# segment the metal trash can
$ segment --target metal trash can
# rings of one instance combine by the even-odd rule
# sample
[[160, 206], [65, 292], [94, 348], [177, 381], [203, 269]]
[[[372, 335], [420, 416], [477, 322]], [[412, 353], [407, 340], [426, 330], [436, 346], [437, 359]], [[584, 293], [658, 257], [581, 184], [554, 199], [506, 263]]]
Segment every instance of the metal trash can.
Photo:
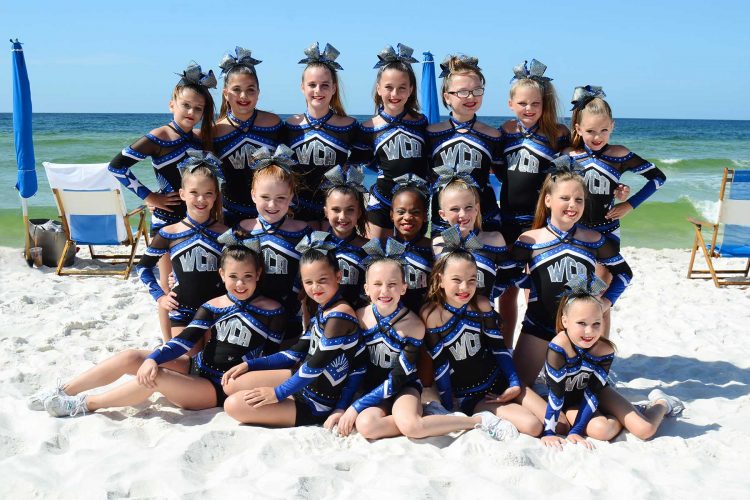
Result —
[[[29, 231], [31, 239], [31, 246], [43, 247], [42, 258], [44, 266], [56, 268], [65, 246], [66, 239], [61, 222], [47, 219], [29, 219]], [[68, 250], [63, 264], [64, 268], [70, 266], [75, 262], [76, 246], [72, 245]]]

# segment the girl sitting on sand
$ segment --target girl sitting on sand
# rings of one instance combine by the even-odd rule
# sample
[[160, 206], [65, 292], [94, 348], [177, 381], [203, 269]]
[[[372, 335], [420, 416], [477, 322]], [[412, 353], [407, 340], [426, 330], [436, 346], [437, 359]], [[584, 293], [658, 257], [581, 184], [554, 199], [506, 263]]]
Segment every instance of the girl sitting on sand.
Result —
[[243, 219], [257, 217], [257, 211], [251, 196], [253, 151], [259, 147], [276, 148], [280, 141], [283, 128], [280, 118], [272, 113], [261, 111], [256, 108], [260, 92], [259, 81], [255, 67], [260, 61], [253, 58], [250, 50], [237, 46], [234, 55], [226, 53], [220, 64], [224, 80], [220, 113], [216, 124], [214, 144], [215, 150], [222, 162], [222, 170], [226, 179], [224, 190], [224, 215], [226, 224], [231, 227]]
[[[179, 168], [182, 174], [179, 196], [187, 205], [187, 216], [179, 222], [163, 227], [153, 238], [136, 268], [139, 276], [157, 303], [160, 310], [168, 311], [171, 326], [170, 339], [176, 336], [190, 323], [201, 304], [225, 292], [218, 272], [222, 246], [216, 239], [227, 229], [220, 221], [222, 209], [219, 180], [221, 173], [218, 160], [213, 154], [190, 149], [187, 159], [180, 163]], [[176, 285], [166, 294], [154, 276], [154, 269], [164, 256], [169, 259], [175, 276]]]
[[593, 274], [597, 262], [606, 266], [615, 277], [601, 298], [606, 310], [611, 307], [629, 283], [632, 276], [630, 268], [611, 241], [605, 238], [598, 232], [577, 225], [584, 212], [585, 194], [585, 180], [574, 171], [570, 158], [566, 156], [554, 160], [555, 171], [544, 181], [537, 206], [533, 229], [522, 234], [510, 253], [520, 270], [528, 267], [528, 272], [516, 285], [530, 289], [529, 303], [513, 356], [523, 385], [530, 386], [542, 368], [548, 343], [558, 333], [555, 329], [555, 316], [565, 284], [573, 276], [579, 274]]
[[[604, 415], [600, 412], [599, 400], [606, 385], [609, 370], [615, 356], [615, 345], [603, 336], [603, 305], [599, 296], [608, 286], [593, 274], [591, 281], [584, 275], [576, 275], [566, 283], [566, 292], [559, 305], [556, 322], [558, 333], [548, 345], [545, 364], [545, 376], [548, 389], [548, 403], [544, 418], [545, 426], [542, 442], [546, 445], [560, 449], [565, 443], [581, 444], [588, 448], [593, 446], [584, 436], [606, 441], [615, 438], [623, 426], [637, 436], [645, 439], [653, 435], [665, 416], [675, 416], [682, 411], [683, 405], [681, 401], [656, 389], [649, 394], [650, 404], [639, 411], [631, 406], [624, 411], [629, 403], [621, 404], [620, 417]], [[565, 438], [557, 434], [560, 413], [565, 413], [567, 421], [573, 423]]]
[[[168, 124], [155, 129], [125, 149], [110, 162], [109, 169], [121, 184], [145, 201], [152, 210], [151, 222], [153, 235], [166, 225], [177, 223], [185, 217], [186, 207], [178, 193], [181, 183], [180, 174], [177, 167], [191, 149], [212, 151], [214, 105], [209, 89], [216, 87], [216, 80], [211, 70], [205, 75], [197, 64], [192, 64], [183, 72], [182, 77], [174, 89], [168, 106], [173, 115], [173, 120]], [[136, 178], [130, 167], [150, 156], [159, 188], [159, 192], [152, 192]], [[170, 260], [165, 256], [159, 262], [160, 285], [165, 294], [169, 290], [168, 277], [172, 271]], [[170, 323], [166, 310], [160, 310], [160, 325], [164, 342], [170, 339]], [[194, 126], [201, 120], [200, 133], [194, 132]]]
[[[465, 56], [451, 56], [440, 65], [442, 70], [440, 77], [444, 78], [442, 88], [442, 100], [445, 107], [451, 110], [449, 120], [428, 126], [430, 155], [433, 170], [443, 167], [455, 171], [462, 167], [467, 168], [479, 187], [481, 200], [482, 226], [486, 231], [498, 231], [500, 227], [500, 214], [495, 193], [489, 182], [490, 172], [499, 168], [501, 161], [501, 152], [500, 131], [477, 120], [477, 113], [482, 103], [484, 91], [485, 79], [480, 69], [476, 58]], [[433, 203], [432, 212], [432, 236], [437, 235], [443, 230], [447, 229], [447, 225], [438, 215], [438, 203]]]
[[411, 65], [418, 62], [412, 57], [413, 49], [398, 43], [396, 51], [389, 45], [378, 54], [377, 72], [374, 96], [376, 115], [362, 124], [362, 146], [366, 149], [370, 166], [378, 172], [377, 180], [371, 188], [368, 204], [368, 234], [370, 238], [382, 238], [393, 235], [390, 213], [395, 178], [410, 173], [426, 179], [429, 172], [426, 138], [427, 118], [419, 112], [416, 77]]
[[366, 255], [362, 247], [367, 241], [364, 237], [367, 229], [367, 216], [365, 211], [363, 194], [366, 190], [363, 185], [364, 175], [360, 167], [350, 166], [347, 172], [339, 165], [326, 172], [323, 187], [325, 191], [324, 222], [321, 229], [330, 233], [329, 240], [337, 244], [334, 250], [342, 275], [340, 288], [343, 298], [355, 308], [363, 302], [363, 288], [365, 277], [363, 262]]
[[487, 298], [476, 295], [477, 271], [476, 261], [470, 253], [460, 249], [443, 253], [434, 264], [427, 301], [421, 315], [426, 327], [426, 342], [434, 364], [435, 381], [443, 408], [451, 410], [457, 398], [460, 411], [470, 415], [488, 411], [505, 420], [495, 426], [496, 439], [513, 437], [518, 431], [537, 437], [542, 431], [541, 421], [525, 406], [541, 403], [540, 398], [531, 391], [522, 388], [510, 354], [505, 346], [500, 329], [500, 319]]
[[[361, 343], [361, 332], [353, 309], [341, 296], [339, 289], [341, 278], [338, 262], [332, 250], [334, 243], [328, 240], [328, 232], [315, 232], [299, 243], [297, 249], [302, 255], [300, 262], [300, 275], [305, 294], [303, 304], [305, 332], [296, 344], [288, 349], [270, 356], [248, 360], [228, 370], [223, 381], [230, 396], [223, 406], [228, 415], [243, 423], [282, 427], [325, 424], [330, 428], [334, 420], [331, 414], [334, 410], [347, 408], [351, 402], [364, 371], [364, 347]], [[290, 369], [301, 363], [296, 373]]]
[[[219, 274], [227, 290], [226, 294], [211, 300], [201, 306], [189, 326], [176, 337], [151, 353], [141, 350], [126, 350], [99, 364], [63, 385], [49, 397], [37, 397], [50, 414], [57, 417], [72, 416], [107, 408], [137, 405], [148, 399], [155, 392], [161, 393], [171, 402], [184, 409], [197, 410], [221, 406], [226, 396], [222, 388], [221, 381], [224, 371], [235, 365], [237, 359], [252, 359], [268, 352], [281, 341], [284, 312], [279, 303], [256, 294], [256, 285], [262, 274], [262, 263], [257, 253], [243, 246], [228, 246], [221, 254]], [[136, 375], [134, 379], [103, 393], [86, 395], [82, 392], [113, 383], [125, 374]], [[210, 335], [203, 350], [193, 359], [183, 355], [202, 343], [208, 329]]]
[[317, 230], [323, 220], [324, 193], [320, 188], [325, 172], [336, 165], [346, 165], [352, 145], [358, 133], [358, 125], [355, 119], [346, 115], [342, 102], [337, 71], [343, 69], [335, 60], [340, 53], [328, 43], [321, 53], [317, 42], [304, 50], [306, 57], [299, 62], [306, 65], [302, 75], [301, 89], [306, 101], [307, 107], [306, 112], [288, 118], [285, 123], [286, 129], [286, 144], [295, 151], [298, 163], [295, 169], [302, 180], [294, 205], [295, 217], [299, 220], [308, 222]]
[[368, 265], [365, 289], [372, 304], [357, 311], [368, 353], [368, 361], [363, 389], [364, 395], [355, 401], [343, 414], [339, 413], [338, 428], [340, 434], [346, 436], [355, 427], [365, 438], [374, 439], [404, 435], [411, 438], [421, 438], [480, 427], [494, 437], [499, 437], [503, 434], [496, 430], [504, 426], [498, 417], [489, 411], [480, 412], [471, 417], [460, 415], [439, 415], [423, 416], [421, 398], [422, 386], [416, 378], [416, 365], [419, 349], [422, 344], [425, 328], [418, 316], [405, 307], [400, 300], [407, 288], [402, 262], [391, 255], [400, 255], [403, 251], [402, 245], [389, 238], [384, 251], [377, 239], [365, 246], [372, 259]]

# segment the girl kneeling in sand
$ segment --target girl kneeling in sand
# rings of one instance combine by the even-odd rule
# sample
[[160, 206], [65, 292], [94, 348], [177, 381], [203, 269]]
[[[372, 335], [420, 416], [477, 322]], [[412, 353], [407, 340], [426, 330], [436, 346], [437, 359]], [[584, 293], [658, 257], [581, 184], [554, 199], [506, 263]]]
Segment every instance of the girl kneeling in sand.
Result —
[[[305, 294], [303, 301], [303, 313], [305, 332], [296, 344], [287, 350], [268, 356], [249, 360], [234, 367], [224, 375], [223, 383], [229, 396], [224, 406], [226, 413], [242, 423], [282, 427], [323, 424], [335, 409], [345, 409], [351, 402], [364, 370], [364, 347], [361, 343], [361, 332], [353, 309], [341, 296], [339, 289], [341, 274], [328, 233], [318, 231], [299, 243], [297, 249], [302, 255], [300, 262], [300, 275]], [[290, 369], [298, 363], [302, 364], [294, 374]]]
[[[181, 408], [195, 410], [221, 406], [226, 396], [221, 385], [223, 372], [236, 364], [237, 359], [252, 359], [271, 351], [281, 340], [282, 335], [280, 330], [284, 323], [284, 312], [277, 301], [255, 295], [256, 285], [263, 271], [258, 253], [242, 246], [228, 246], [222, 253], [219, 273], [226, 287], [227, 293], [202, 305], [188, 327], [176, 337], [151, 353], [141, 350], [129, 350], [116, 355], [61, 386], [55, 394], [44, 400], [44, 409], [54, 416], [73, 416], [106, 408], [136, 405], [144, 401], [156, 391]], [[135, 379], [102, 394], [84, 395], [83, 391], [111, 384], [125, 374], [137, 375]], [[211, 334], [203, 350], [194, 359], [183, 355], [204, 339], [207, 328]]]
[[[649, 394], [650, 404], [638, 411], [628, 403], [615, 409], [617, 416], [602, 415], [599, 411], [599, 400], [606, 388], [609, 369], [614, 359], [615, 348], [613, 343], [603, 336], [603, 304], [599, 296], [608, 286], [594, 275], [590, 283], [585, 275], [578, 275], [569, 280], [558, 310], [556, 323], [558, 333], [548, 345], [545, 366], [545, 377], [549, 392], [547, 408], [545, 414], [544, 445], [559, 448], [567, 442], [592, 447], [584, 436], [602, 440], [610, 440], [618, 434], [623, 426], [638, 437], [648, 438], [656, 431], [664, 417], [678, 415], [683, 409], [682, 402], [656, 389]], [[572, 425], [566, 437], [557, 436], [558, 424], [561, 411]]]
[[434, 363], [435, 380], [443, 407], [450, 410], [453, 406], [454, 397], [458, 399], [459, 407], [462, 412], [475, 415], [486, 410], [503, 419], [502, 425], [497, 424], [491, 432], [501, 439], [516, 435], [518, 431], [537, 437], [542, 431], [541, 421], [526, 407], [527, 400], [535, 400], [536, 404], [543, 402], [535, 393], [522, 388], [513, 363], [500, 331], [499, 317], [486, 297], [476, 296], [477, 280], [477, 266], [474, 257], [463, 249], [441, 254], [434, 265], [426, 304], [421, 314], [426, 327], [427, 346]]

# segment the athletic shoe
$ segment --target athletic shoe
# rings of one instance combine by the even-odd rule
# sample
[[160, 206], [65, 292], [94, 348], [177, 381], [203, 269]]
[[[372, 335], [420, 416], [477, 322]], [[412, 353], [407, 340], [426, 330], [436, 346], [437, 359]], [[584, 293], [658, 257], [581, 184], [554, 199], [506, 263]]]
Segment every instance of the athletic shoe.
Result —
[[683, 402], [674, 396], [669, 396], [659, 389], [654, 389], [648, 394], [648, 398], [652, 403], [658, 400], [664, 400], [668, 408], [668, 411], [664, 417], [675, 417], [681, 414], [685, 407]]
[[491, 438], [501, 441], [513, 439], [518, 437], [519, 433], [515, 426], [512, 423], [497, 416], [491, 412], [487, 411], [484, 411], [474, 414], [482, 419], [481, 423], [475, 425], [475, 428], [481, 429], [488, 433]]
[[85, 395], [68, 396], [63, 394], [61, 395], [53, 396], [45, 401], [44, 408], [51, 416], [60, 417], [75, 416], [81, 413], [85, 415], [87, 411], [85, 400]]
[[55, 386], [42, 389], [30, 397], [27, 401], [27, 406], [30, 410], [37, 411], [44, 411], [44, 404], [46, 400], [54, 396], [66, 396], [63, 390], [64, 384], [58, 379]]

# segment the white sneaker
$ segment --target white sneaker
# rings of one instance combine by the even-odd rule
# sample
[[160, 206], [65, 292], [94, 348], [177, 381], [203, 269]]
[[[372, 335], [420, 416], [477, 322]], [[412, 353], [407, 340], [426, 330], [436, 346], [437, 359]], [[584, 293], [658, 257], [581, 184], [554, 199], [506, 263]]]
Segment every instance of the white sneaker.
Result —
[[669, 396], [659, 389], [654, 389], [648, 394], [648, 398], [652, 403], [658, 400], [665, 400], [668, 410], [665, 417], [675, 417], [681, 414], [685, 407], [683, 402], [674, 396]]
[[487, 411], [484, 411], [474, 414], [481, 417], [482, 422], [474, 426], [486, 432], [494, 439], [501, 441], [509, 440], [518, 437], [519, 433], [515, 426], [512, 423], [497, 416], [491, 412]]
[[44, 404], [44, 408], [51, 416], [60, 417], [75, 416], [81, 413], [85, 415], [87, 411], [86, 403], [85, 401], [86, 397], [82, 394], [74, 396], [68, 396], [64, 394], [62, 395], [57, 395], [47, 399]]
[[30, 397], [27, 401], [27, 406], [30, 410], [37, 411], [42, 411], [45, 409], [44, 404], [46, 400], [54, 396], [62, 395], [65, 396], [63, 389], [64, 384], [58, 379], [55, 386], [42, 389]]

